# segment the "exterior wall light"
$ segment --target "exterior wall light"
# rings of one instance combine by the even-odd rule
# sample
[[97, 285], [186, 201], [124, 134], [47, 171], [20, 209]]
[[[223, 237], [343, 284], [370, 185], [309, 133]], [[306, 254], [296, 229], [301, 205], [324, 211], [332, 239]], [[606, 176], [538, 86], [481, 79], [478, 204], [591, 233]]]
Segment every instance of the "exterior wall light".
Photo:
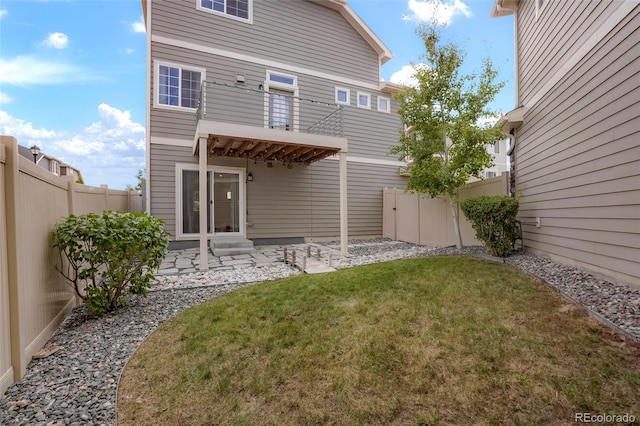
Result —
[[252, 182], [254, 178], [252, 171], [251, 173], [250, 171], [247, 175], [247, 182]]

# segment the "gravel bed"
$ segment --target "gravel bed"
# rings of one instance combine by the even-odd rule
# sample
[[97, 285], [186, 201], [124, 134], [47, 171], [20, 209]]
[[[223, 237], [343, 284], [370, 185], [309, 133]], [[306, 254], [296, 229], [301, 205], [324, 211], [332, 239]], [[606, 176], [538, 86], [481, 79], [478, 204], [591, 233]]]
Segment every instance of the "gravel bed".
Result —
[[[10, 387], [0, 401], [0, 425], [114, 425], [116, 416], [116, 391], [118, 380], [127, 361], [144, 339], [163, 322], [188, 308], [214, 297], [260, 281], [282, 278], [301, 273], [287, 266], [275, 264], [252, 268], [203, 272], [160, 277], [154, 283], [148, 298], [132, 298], [127, 306], [115, 313], [98, 318], [86, 318], [83, 306], [75, 308], [47, 343], [65, 348], [45, 358], [31, 362], [21, 382]], [[543, 279], [562, 292], [634, 336], [640, 339], [640, 292], [602, 280], [579, 268], [555, 264], [547, 259], [525, 254], [508, 257], [507, 262]], [[333, 267], [340, 268], [403, 258], [465, 254], [486, 257], [487, 253], [483, 247], [469, 247], [459, 251], [455, 247], [435, 248], [379, 239], [375, 240], [350, 241], [350, 256], [334, 259]], [[337, 248], [338, 242], [328, 242], [321, 245]]]

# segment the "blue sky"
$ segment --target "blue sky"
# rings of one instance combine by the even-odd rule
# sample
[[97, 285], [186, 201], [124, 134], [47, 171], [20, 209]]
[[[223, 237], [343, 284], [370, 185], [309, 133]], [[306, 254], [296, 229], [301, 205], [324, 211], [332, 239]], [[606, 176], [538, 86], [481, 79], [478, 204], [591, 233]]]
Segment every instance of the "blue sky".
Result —
[[[145, 75], [146, 36], [142, 22], [141, 6], [138, 0], [75, 0], [58, 1], [0, 0], [0, 134], [15, 136], [20, 144], [27, 146], [37, 144], [45, 152], [81, 170], [86, 183], [92, 185], [108, 184], [112, 188], [122, 189], [128, 184], [135, 185], [137, 171], [145, 166], [144, 144], [145, 136]], [[459, 44], [467, 53], [466, 72], [479, 68], [482, 58], [490, 56], [500, 71], [499, 78], [508, 83], [494, 103], [496, 109], [505, 112], [514, 107], [513, 18], [489, 19], [493, 0], [348, 0], [351, 6], [394, 53], [395, 57], [383, 66], [382, 77], [388, 81], [408, 81], [411, 62], [418, 62], [424, 48], [414, 31], [421, 20], [429, 20], [436, 13], [440, 21], [448, 24], [442, 35]], [[438, 11], [434, 12], [433, 3], [439, 3]]]

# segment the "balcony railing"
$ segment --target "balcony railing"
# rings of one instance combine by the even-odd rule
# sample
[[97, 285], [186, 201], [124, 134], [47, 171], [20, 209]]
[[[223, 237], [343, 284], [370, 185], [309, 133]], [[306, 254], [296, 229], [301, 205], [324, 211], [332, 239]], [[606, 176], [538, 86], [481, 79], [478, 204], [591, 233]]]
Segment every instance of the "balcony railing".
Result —
[[326, 136], [343, 137], [344, 132], [343, 117], [343, 107], [339, 105], [305, 98], [296, 97], [290, 92], [275, 90], [269, 92], [252, 88], [210, 81], [204, 81], [201, 88], [197, 114], [199, 120], [209, 120], [288, 131], [317, 134]]

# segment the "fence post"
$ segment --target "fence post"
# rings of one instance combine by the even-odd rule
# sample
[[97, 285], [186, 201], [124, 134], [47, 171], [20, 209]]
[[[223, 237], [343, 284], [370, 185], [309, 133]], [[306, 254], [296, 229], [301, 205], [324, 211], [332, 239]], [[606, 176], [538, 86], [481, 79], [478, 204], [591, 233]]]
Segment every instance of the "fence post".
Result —
[[19, 381], [26, 368], [26, 363], [23, 358], [23, 348], [20, 329], [19, 294], [20, 279], [18, 265], [18, 237], [17, 232], [18, 226], [17, 207], [19, 203], [17, 187], [19, 178], [19, 163], [18, 144], [15, 138], [8, 136], [0, 136], [0, 142], [6, 146], [5, 180], [6, 233], [7, 245], [7, 273], [8, 277], [9, 317], [10, 346], [11, 362], [13, 369], [14, 382]]
[[106, 184], [101, 184], [100, 187], [101, 188], [104, 190], [104, 208], [102, 209], [103, 211], [107, 210], [108, 206], [108, 185]]
[[67, 183], [67, 188], [68, 208], [68, 212], [69, 216], [74, 214], [74, 210], [75, 188], [75, 184], [73, 180], [69, 179]]

